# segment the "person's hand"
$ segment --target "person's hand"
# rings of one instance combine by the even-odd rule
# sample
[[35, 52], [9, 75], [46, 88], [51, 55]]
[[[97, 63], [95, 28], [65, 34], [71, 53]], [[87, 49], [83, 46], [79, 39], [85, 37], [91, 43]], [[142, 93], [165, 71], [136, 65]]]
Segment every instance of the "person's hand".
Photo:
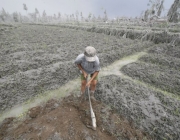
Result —
[[85, 78], [87, 78], [88, 74], [85, 72], [83, 72], [84, 79]]
[[89, 87], [91, 85], [91, 81], [89, 81], [86, 83], [86, 87]]

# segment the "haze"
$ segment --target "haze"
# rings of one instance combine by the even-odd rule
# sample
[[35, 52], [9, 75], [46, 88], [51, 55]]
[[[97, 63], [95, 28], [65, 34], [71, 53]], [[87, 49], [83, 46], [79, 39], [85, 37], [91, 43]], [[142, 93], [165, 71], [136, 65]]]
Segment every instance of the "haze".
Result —
[[[90, 12], [96, 16], [101, 15], [103, 15], [105, 9], [107, 11], [108, 17], [112, 18], [120, 16], [134, 17], [139, 16], [141, 16], [139, 15], [149, 7], [147, 5], [149, 0], [12, 0], [0, 0], [0, 9], [4, 8], [7, 12], [11, 13], [15, 12], [19, 12], [24, 15], [27, 13], [23, 9], [23, 3], [25, 3], [26, 4], [28, 9], [28, 13], [33, 13], [36, 7], [39, 11], [41, 15], [44, 10], [45, 10], [48, 15], [50, 15], [57, 14], [59, 11], [62, 15], [67, 14], [75, 14], [76, 11], [84, 13], [83, 14], [83, 16], [87, 16]], [[162, 14], [162, 17], [166, 15], [168, 10], [172, 4], [174, 0], [165, 0], [165, 1], [164, 5], [165, 9]]]

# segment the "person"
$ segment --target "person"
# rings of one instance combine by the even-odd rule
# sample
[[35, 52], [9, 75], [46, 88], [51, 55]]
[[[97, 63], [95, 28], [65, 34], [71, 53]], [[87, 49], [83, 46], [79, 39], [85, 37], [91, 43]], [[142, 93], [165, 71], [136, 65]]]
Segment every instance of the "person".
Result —
[[[96, 100], [94, 96], [94, 93], [96, 88], [98, 77], [98, 76], [100, 69], [100, 64], [99, 59], [96, 54], [96, 50], [95, 48], [91, 46], [87, 46], [85, 49], [84, 53], [81, 54], [77, 56], [76, 60], [75, 61], [75, 65], [76, 63], [81, 72], [81, 96], [82, 100], [84, 96], [85, 99], [85, 93], [86, 87], [90, 87], [90, 96], [92, 100]], [[89, 73], [90, 77], [90, 78], [87, 82], [86, 79]]]

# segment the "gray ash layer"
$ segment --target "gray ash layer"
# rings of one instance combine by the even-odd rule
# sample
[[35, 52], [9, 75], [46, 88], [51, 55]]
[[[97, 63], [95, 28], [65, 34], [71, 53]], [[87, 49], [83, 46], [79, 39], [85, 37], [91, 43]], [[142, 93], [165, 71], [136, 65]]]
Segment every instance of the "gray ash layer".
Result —
[[154, 91], [146, 87], [144, 87], [138, 84], [133, 83], [132, 81], [123, 79], [114, 75], [110, 75], [102, 78], [99, 82], [96, 96], [97, 99], [100, 100], [108, 105], [112, 106], [117, 112], [125, 117], [130, 121], [134, 122], [137, 127], [143, 129], [156, 139], [160, 140], [165, 138], [168, 139], [176, 139], [180, 138], [180, 104], [179, 100], [174, 99], [163, 95], [162, 93]]

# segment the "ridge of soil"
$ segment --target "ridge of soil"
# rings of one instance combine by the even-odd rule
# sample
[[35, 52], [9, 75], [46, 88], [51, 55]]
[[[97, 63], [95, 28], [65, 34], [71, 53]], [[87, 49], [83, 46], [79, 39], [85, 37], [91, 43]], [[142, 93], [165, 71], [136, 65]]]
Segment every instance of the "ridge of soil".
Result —
[[65, 140], [71, 139], [76, 140], [113, 140], [118, 139], [125, 140], [129, 139], [134, 140], [151, 139], [148, 135], [142, 131], [134, 127], [132, 123], [129, 122], [124, 118], [116, 114], [116, 113], [113, 109], [98, 101], [93, 101], [92, 104], [96, 117], [97, 125], [97, 130], [95, 131], [91, 129], [87, 128], [87, 125], [91, 125], [91, 120], [90, 116], [89, 103], [87, 100], [80, 102], [80, 97], [75, 97], [72, 95], [64, 98], [60, 100], [53, 99], [49, 100], [46, 104], [37, 106], [30, 109], [26, 115], [23, 120], [18, 118], [6, 118], [0, 125], [0, 140], [23, 139], [32, 139]]

